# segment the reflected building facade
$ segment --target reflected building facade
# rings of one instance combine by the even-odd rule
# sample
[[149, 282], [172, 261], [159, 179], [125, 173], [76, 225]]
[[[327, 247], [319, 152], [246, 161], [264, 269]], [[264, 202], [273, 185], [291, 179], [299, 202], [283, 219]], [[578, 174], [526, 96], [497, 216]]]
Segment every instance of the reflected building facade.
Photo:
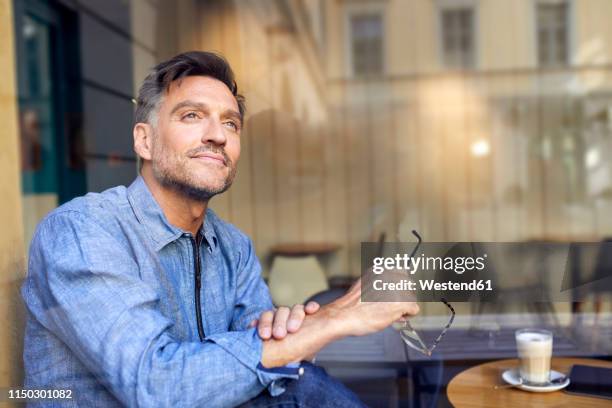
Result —
[[[612, 233], [612, 224], [605, 215], [612, 208], [610, 155], [612, 34], [605, 19], [612, 7], [606, 0], [519, 0], [505, 3], [474, 0], [313, 0], [257, 1], [181, 0], [174, 2], [153, 0], [56, 2], [14, 1], [18, 70], [26, 242], [41, 215], [72, 196], [130, 182], [137, 172], [131, 145], [132, 98], [149, 68], [162, 59], [189, 48], [221, 51], [233, 66], [249, 107], [238, 179], [230, 191], [212, 201], [214, 209], [253, 237], [259, 255], [265, 260], [274, 245], [299, 242], [327, 242], [342, 246], [336, 255], [323, 260], [331, 275], [358, 275], [361, 241], [410, 239], [409, 231], [416, 228], [427, 241], [561, 239], [597, 240]], [[53, 36], [75, 39], [59, 48]]]
[[[604, 1], [521, 0], [509, 2], [465, 0], [390, 1], [325, 1], [327, 21], [326, 74], [330, 108], [337, 130], [335, 139], [344, 155], [345, 193], [342, 198], [349, 238], [361, 241], [378, 236], [382, 230], [392, 239], [410, 240], [410, 229], [417, 229], [427, 241], [598, 240], [612, 233], [612, 226], [606, 215], [610, 209], [610, 131], [612, 36], [604, 16], [611, 12], [612, 5]], [[353, 246], [348, 259], [351, 271], [359, 267], [358, 246]], [[365, 70], [362, 60], [369, 60]]]

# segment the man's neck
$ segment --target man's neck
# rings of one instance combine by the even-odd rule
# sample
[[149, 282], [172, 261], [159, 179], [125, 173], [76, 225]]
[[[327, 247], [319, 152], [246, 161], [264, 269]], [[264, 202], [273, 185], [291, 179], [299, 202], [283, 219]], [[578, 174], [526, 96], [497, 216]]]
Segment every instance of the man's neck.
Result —
[[143, 168], [142, 176], [149, 189], [168, 220], [171, 224], [185, 231], [191, 232], [195, 236], [200, 228], [203, 224], [207, 208], [208, 202], [196, 201], [189, 198], [179, 192], [164, 187], [157, 182], [154, 177], [151, 170]]

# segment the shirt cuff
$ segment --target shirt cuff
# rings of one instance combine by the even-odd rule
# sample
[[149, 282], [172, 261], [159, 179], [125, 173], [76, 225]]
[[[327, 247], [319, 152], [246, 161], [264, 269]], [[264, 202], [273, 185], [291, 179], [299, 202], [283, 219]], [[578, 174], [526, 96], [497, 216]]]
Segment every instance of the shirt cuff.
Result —
[[269, 384], [267, 386], [270, 395], [274, 397], [282, 394], [285, 390], [286, 383], [288, 379], [297, 380], [303, 374], [304, 370], [300, 363], [290, 363], [282, 367], [266, 368], [260, 362], [257, 367], [258, 371], [258, 376], [263, 385], [265, 381]]
[[267, 388], [272, 396], [278, 396], [284, 392], [286, 383], [289, 379], [297, 380], [304, 371], [300, 363], [291, 363], [282, 367], [266, 368], [261, 363], [263, 343], [257, 332], [257, 328], [252, 328], [245, 331], [224, 333], [207, 337], [206, 340], [213, 342], [224, 349], [256, 374], [259, 381], [263, 387]]

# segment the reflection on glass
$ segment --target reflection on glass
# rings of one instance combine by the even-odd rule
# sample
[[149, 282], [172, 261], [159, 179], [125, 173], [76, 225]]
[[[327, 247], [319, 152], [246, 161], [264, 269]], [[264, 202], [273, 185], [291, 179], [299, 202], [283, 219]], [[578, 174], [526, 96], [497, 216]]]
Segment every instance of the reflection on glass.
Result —
[[24, 85], [19, 89], [22, 166], [22, 182], [24, 194], [56, 193], [57, 189], [57, 173], [55, 168], [57, 160], [54, 107], [50, 50], [51, 42], [49, 25], [26, 14], [22, 20], [22, 30], [24, 42], [24, 65], [21, 70], [22, 76], [20, 83]]
[[20, 114], [21, 154], [21, 167], [22, 171], [39, 171], [42, 167], [42, 152], [39, 114], [34, 110], [24, 109]]
[[470, 8], [451, 8], [442, 10], [442, 36], [444, 59], [445, 66], [448, 68], [459, 68], [457, 69], [472, 68], [474, 65], [474, 41], [473, 37], [474, 25], [473, 10]]
[[537, 4], [538, 59], [541, 66], [555, 66], [567, 64], [568, 50], [568, 4], [565, 2], [546, 2]]
[[367, 14], [358, 14], [351, 17], [352, 52], [353, 66], [354, 75], [366, 75], [381, 74], [383, 67], [383, 36], [382, 15], [375, 13], [369, 13]]
[[[126, 165], [131, 157], [130, 132], [113, 123], [135, 94], [132, 85], [140, 82], [157, 58], [194, 48], [216, 50], [224, 54], [236, 70], [238, 86], [247, 99], [249, 110], [242, 137], [244, 148], [237, 180], [227, 195], [211, 201], [215, 211], [253, 236], [258, 255], [265, 259], [274, 245], [295, 242], [331, 242], [341, 247], [337, 254], [321, 260], [331, 277], [360, 274], [360, 242], [376, 240], [382, 234], [397, 241], [415, 225], [431, 242], [599, 239], [612, 235], [612, 113], [611, 39], [605, 16], [612, 15], [612, 2], [528, 1], [328, 1], [306, 0], [249, 2], [189, 1], [180, 10], [171, 2], [133, 2], [98, 32], [78, 30], [72, 37], [90, 51], [64, 67], [82, 64], [87, 73], [77, 76], [78, 85], [52, 86], [53, 34], [59, 32], [39, 16], [26, 13], [16, 21], [23, 40], [23, 65], [19, 67], [23, 174], [24, 194], [57, 194], [58, 166], [80, 171], [89, 168], [87, 190], [100, 190], [115, 184], [117, 172], [128, 181], [136, 174], [135, 166]], [[85, 118], [79, 118], [77, 109], [56, 114], [51, 94], [71, 94], [80, 85], [84, 90]], [[126, 50], [125, 64], [97, 61], [97, 53], [106, 50]], [[54, 139], [53, 131], [61, 124], [69, 130]], [[110, 17], [91, 6], [103, 22]]]

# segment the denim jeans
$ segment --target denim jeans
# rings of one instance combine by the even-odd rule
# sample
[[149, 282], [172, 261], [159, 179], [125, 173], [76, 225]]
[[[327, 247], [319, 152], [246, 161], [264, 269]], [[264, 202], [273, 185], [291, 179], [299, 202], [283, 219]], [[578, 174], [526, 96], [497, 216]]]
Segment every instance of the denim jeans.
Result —
[[309, 363], [305, 362], [301, 364], [305, 371], [299, 380], [287, 380], [286, 389], [284, 393], [276, 397], [272, 397], [267, 390], [264, 391], [256, 397], [241, 406], [241, 408], [262, 408], [266, 407], [283, 408], [295, 407], [306, 408], [338, 408], [355, 407], [357, 408], [366, 407], [353, 392], [348, 389], [341, 383], [327, 374], [324, 369]]

